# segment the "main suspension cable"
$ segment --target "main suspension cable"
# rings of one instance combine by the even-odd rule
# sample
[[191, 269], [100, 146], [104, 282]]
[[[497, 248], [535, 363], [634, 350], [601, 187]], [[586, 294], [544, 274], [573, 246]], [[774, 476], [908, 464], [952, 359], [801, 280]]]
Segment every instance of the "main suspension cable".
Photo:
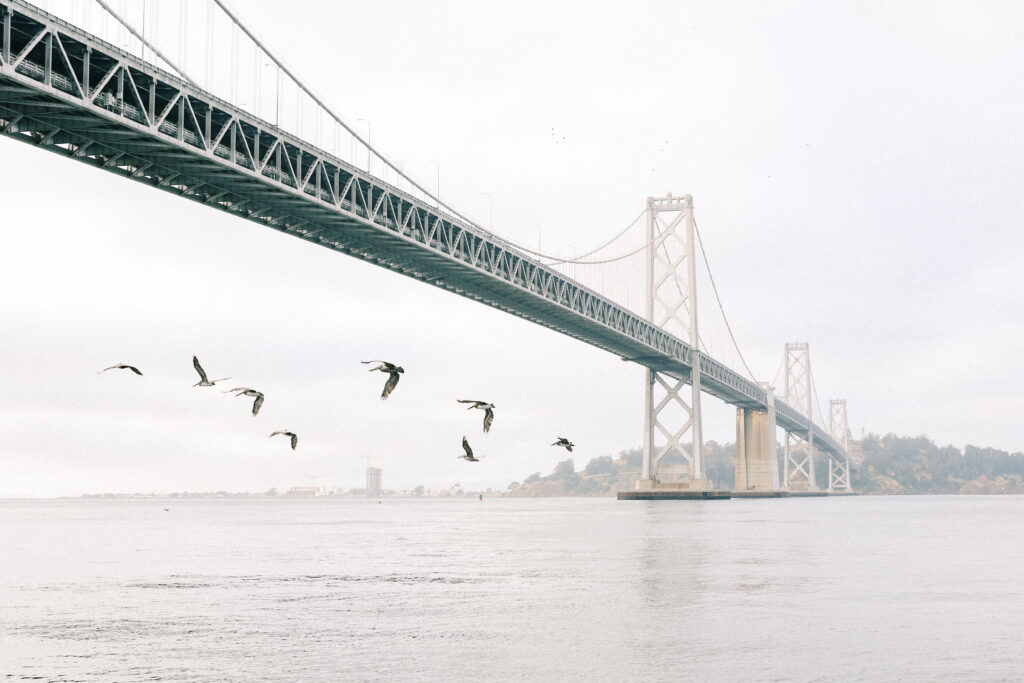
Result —
[[746, 362], [740, 350], [735, 338], [721, 302], [717, 288], [710, 267], [699, 231], [697, 224], [696, 218], [694, 218], [694, 226], [698, 244], [700, 248], [708, 273], [714, 294], [730, 337], [742, 363], [751, 378], [756, 382], [756, 378]]
[[608, 246], [620, 238], [628, 232], [644, 214], [647, 210], [645, 207], [624, 229], [601, 245], [590, 250], [584, 253], [569, 259], [564, 259], [560, 257], [546, 254], [526, 249], [527, 253], [542, 258], [549, 259], [551, 262], [544, 265], [554, 265], [564, 263], [578, 263], [586, 265], [600, 263], [605, 263], [628, 257], [647, 247], [649, 243], [637, 250], [628, 254], [618, 257], [601, 261], [586, 262], [581, 260]]
[[149, 48], [160, 59], [173, 69], [184, 80], [194, 87], [199, 88], [198, 84], [189, 77], [182, 68], [178, 67], [175, 63], [168, 58], [156, 47], [149, 41], [104, 0], [95, 0], [98, 4], [135, 37], [141, 41], [142, 45]]

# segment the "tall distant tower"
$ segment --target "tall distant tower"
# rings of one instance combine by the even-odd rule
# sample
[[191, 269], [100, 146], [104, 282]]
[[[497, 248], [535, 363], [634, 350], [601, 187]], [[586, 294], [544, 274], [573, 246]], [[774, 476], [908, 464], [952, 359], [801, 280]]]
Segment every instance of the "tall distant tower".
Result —
[[366, 470], [366, 497], [379, 497], [382, 493], [382, 469], [368, 466]]

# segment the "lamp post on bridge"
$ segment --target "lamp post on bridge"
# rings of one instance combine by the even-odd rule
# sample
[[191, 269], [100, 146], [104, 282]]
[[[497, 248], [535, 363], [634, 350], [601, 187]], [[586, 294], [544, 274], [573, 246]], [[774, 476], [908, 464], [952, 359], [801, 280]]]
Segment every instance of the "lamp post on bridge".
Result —
[[428, 163], [434, 164], [436, 168], [436, 186], [435, 195], [436, 205], [439, 210], [440, 208], [440, 165], [438, 161], [432, 160], [428, 160]]
[[370, 120], [360, 118], [356, 121], [366, 123], [367, 131], [367, 139], [366, 143], [367, 147], [367, 173], [372, 174], [371, 155], [370, 145], [372, 144], [372, 132]]
[[493, 198], [491, 194], [483, 191], [482, 195], [487, 197], [489, 201], [489, 218], [488, 229], [493, 231]]

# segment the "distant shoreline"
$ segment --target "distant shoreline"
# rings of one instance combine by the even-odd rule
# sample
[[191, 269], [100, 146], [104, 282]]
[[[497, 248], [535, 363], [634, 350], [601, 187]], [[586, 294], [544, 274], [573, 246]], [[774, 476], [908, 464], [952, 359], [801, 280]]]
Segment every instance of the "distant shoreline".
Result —
[[[319, 501], [342, 500], [407, 499], [430, 500], [475, 499], [482, 495], [485, 498], [518, 499], [569, 498], [582, 499], [615, 498], [615, 494], [585, 495], [548, 495], [514, 496], [503, 493], [472, 492], [461, 496], [385, 495], [378, 497], [356, 496], [294, 496], [282, 495], [270, 496], [262, 494], [201, 495], [175, 496], [164, 494], [120, 494], [65, 496], [28, 496], [0, 497], [0, 502], [49, 501], [136, 501], [143, 500], [166, 501], [197, 500], [315, 500]], [[912, 492], [898, 493], [878, 492], [860, 493], [855, 491], [851, 494], [838, 493], [830, 497], [920, 497], [937, 496], [958, 497], [981, 496], [1007, 496], [1024, 495], [1021, 491], [973, 493], [918, 493]]]

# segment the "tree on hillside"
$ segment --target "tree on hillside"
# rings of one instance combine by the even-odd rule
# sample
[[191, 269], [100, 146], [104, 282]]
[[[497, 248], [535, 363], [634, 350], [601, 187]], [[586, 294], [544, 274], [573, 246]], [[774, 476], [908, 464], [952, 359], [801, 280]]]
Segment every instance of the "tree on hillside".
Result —
[[571, 493], [577, 487], [581, 480], [580, 476], [575, 472], [574, 463], [572, 457], [558, 463], [552, 472], [548, 479], [561, 482], [566, 493]]
[[625, 462], [628, 467], [632, 469], [639, 469], [641, 465], [641, 461], [643, 450], [642, 448], [636, 448], [634, 449], [628, 449], [624, 450], [619, 453], [619, 459]]
[[852, 473], [854, 489], [864, 492], [903, 493], [987, 493], [1014, 491], [1017, 487], [1013, 482], [1024, 478], [1024, 454], [1012, 454], [997, 449], [966, 446], [963, 452], [952, 446], [939, 447], [925, 436], [905, 437], [888, 434], [882, 437], [869, 434], [856, 445], [862, 456], [861, 463]]
[[601, 474], [612, 474], [615, 470], [613, 465], [611, 456], [602, 456], [597, 458], [592, 459], [584, 469], [584, 474], [591, 476]]

